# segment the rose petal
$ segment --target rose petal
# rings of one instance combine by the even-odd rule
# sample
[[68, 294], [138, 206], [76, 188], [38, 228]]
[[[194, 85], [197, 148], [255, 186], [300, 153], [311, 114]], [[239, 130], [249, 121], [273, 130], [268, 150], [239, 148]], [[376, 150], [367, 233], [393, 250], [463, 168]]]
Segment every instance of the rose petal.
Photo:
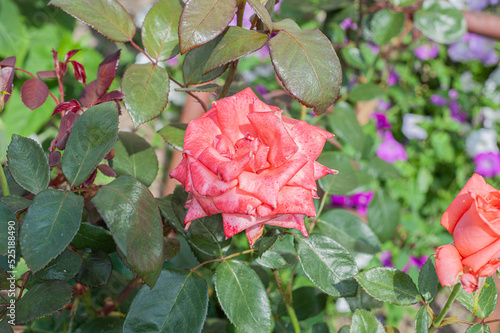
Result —
[[494, 260], [492, 260], [485, 265], [479, 270], [478, 275], [480, 277], [488, 277], [494, 274], [500, 266], [500, 260], [496, 259]]
[[314, 161], [314, 177], [316, 180], [325, 176], [329, 174], [338, 174], [338, 171], [336, 170], [330, 169], [324, 166], [316, 161]]
[[303, 121], [300, 121], [291, 128], [290, 134], [294, 141], [298, 146], [298, 151], [305, 154], [311, 160], [316, 160], [321, 153], [324, 145], [327, 138], [333, 137], [333, 134], [320, 129]]
[[261, 205], [261, 201], [254, 197], [242, 191], [235, 187], [223, 194], [217, 197], [214, 197], [213, 200], [214, 204], [217, 208], [225, 213], [236, 214], [240, 214], [255, 215], [256, 208]]
[[475, 201], [476, 206], [479, 214], [484, 222], [490, 229], [493, 232], [498, 236], [500, 236], [500, 192], [498, 191], [480, 193], [478, 190], [477, 193], [471, 193], [471, 195]]
[[471, 294], [478, 289], [478, 278], [473, 275], [469, 273], [468, 273], [461, 275], [461, 279], [462, 287], [467, 293]]
[[293, 186], [300, 186], [306, 189], [311, 190], [317, 190], [316, 183], [314, 176], [314, 160], [309, 160], [294, 176], [288, 183], [288, 185]]
[[190, 173], [190, 177], [194, 188], [199, 195], [204, 196], [211, 196], [211, 197], [220, 195], [226, 192], [238, 184], [238, 181], [235, 179], [229, 182], [220, 181], [219, 178], [201, 163], [192, 157], [188, 156], [188, 164]]
[[240, 232], [244, 230], [253, 226], [261, 224], [269, 220], [269, 218], [265, 218], [246, 215], [238, 214], [227, 214], [223, 213], [223, 223], [225, 235], [227, 238], [231, 237]]
[[295, 229], [299, 230], [304, 236], [304, 237], [308, 237], [308, 234], [304, 224], [304, 214], [285, 214], [283, 215], [278, 215], [277, 217], [266, 222], [263, 224], [286, 228]]
[[256, 153], [254, 154], [252, 160], [251, 158], [250, 164], [252, 171], [256, 173], [257, 172], [263, 169], [271, 167], [267, 159], [269, 151], [269, 147], [265, 146], [264, 144], [260, 144]]
[[458, 281], [457, 277], [459, 273], [463, 270], [463, 266], [461, 261], [461, 257], [456, 248], [452, 245], [448, 244], [440, 247], [437, 250], [435, 257], [436, 258], [435, 265], [438, 278], [442, 286], [451, 286], [455, 285]]
[[246, 229], [245, 232], [246, 232], [246, 236], [249, 242], [250, 247], [253, 247], [254, 243], [262, 236], [264, 229], [264, 224], [258, 224]]
[[216, 137], [221, 134], [218, 124], [215, 110], [211, 110], [200, 117], [190, 122], [186, 130], [183, 147], [183, 152], [196, 158], [209, 146], [214, 146], [214, 142]]
[[230, 157], [235, 154], [234, 145], [228, 137], [223, 134], [221, 134], [216, 136], [216, 142], [215, 140], [217, 150], [221, 155], [226, 157]]
[[211, 171], [215, 174], [219, 175], [224, 182], [229, 182], [237, 178], [241, 173], [247, 166], [251, 158], [250, 153], [247, 154], [232, 160], [228, 158], [221, 156], [215, 148], [211, 147], [208, 147], [199, 155], [198, 160]]
[[311, 191], [297, 186], [284, 186], [280, 191], [278, 195], [277, 207], [273, 210], [272, 207], [266, 205], [262, 205], [257, 208], [257, 214], [260, 216], [269, 216], [279, 214], [304, 214], [308, 216], [315, 216], [316, 212]]
[[170, 173], [170, 177], [171, 177], [177, 180], [181, 183], [184, 188], [186, 188], [186, 184], [188, 176], [187, 172], [188, 172], [187, 158], [183, 158], [178, 166]]
[[465, 213], [469, 208], [472, 203], [472, 199], [468, 191], [477, 189], [490, 192], [497, 191], [493, 187], [486, 183], [483, 177], [475, 173], [467, 182], [460, 192], [447, 209], [443, 214], [441, 218], [441, 225], [447, 229], [450, 234], [453, 234], [456, 225], [460, 219]]
[[487, 265], [490, 260], [495, 260], [500, 258], [500, 239], [496, 240], [496, 241], [477, 252], [467, 257], [462, 260], [463, 265], [471, 268], [474, 273], [478, 273], [483, 266]]
[[[459, 252], [463, 257], [467, 257], [483, 249], [499, 238], [489, 227], [483, 220], [478, 213], [476, 205], [472, 203], [472, 205], [461, 218], [456, 225], [454, 229], [453, 236], [455, 246]], [[491, 257], [485, 261], [490, 261]]]
[[264, 170], [259, 174], [243, 171], [238, 178], [240, 189], [253, 195], [263, 202], [273, 207], [276, 207], [278, 198], [278, 193], [288, 182], [307, 162], [307, 157], [303, 154], [294, 154], [294, 156], [284, 164], [277, 168]]
[[286, 129], [281, 119], [281, 111], [274, 112], [254, 112], [247, 115], [248, 118], [254, 127], [260, 140], [266, 145], [270, 147], [268, 159], [271, 164], [276, 167], [285, 163], [293, 154], [297, 152], [298, 147]]
[[206, 217], [207, 215], [206, 213], [196, 199], [197, 198], [192, 198], [190, 204], [189, 209], [186, 215], [184, 222], [185, 224], [190, 222], [199, 218]]

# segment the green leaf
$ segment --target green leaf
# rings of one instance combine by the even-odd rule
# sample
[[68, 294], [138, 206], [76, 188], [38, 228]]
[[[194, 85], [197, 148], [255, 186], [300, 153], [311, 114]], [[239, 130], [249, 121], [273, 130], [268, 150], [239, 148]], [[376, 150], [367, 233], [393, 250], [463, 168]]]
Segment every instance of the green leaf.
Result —
[[428, 314], [426, 306], [422, 306], [417, 313], [416, 319], [415, 322], [415, 332], [418, 333], [427, 333], [428, 331], [429, 322]]
[[8, 319], [10, 319], [6, 316], [1, 320], [0, 321], [0, 331], [4, 333], [14, 333], [13, 329], [12, 328], [8, 323]]
[[177, 269], [165, 269], [161, 274], [154, 288], [150, 290], [147, 286], [142, 287], [133, 301], [124, 323], [123, 330], [124, 333], [174, 332], [201, 332], [207, 314], [208, 304], [208, 288], [204, 279], [200, 277], [194, 272]]
[[421, 299], [417, 288], [410, 277], [405, 273], [394, 268], [386, 267], [376, 267], [359, 273], [355, 278], [358, 282], [371, 296], [384, 302], [388, 302], [396, 305], [405, 306], [418, 303]]
[[370, 23], [374, 41], [379, 45], [383, 45], [388, 43], [393, 37], [397, 37], [403, 32], [404, 28], [405, 17], [403, 12], [394, 12], [387, 9], [383, 9], [375, 13]]
[[82, 0], [78, 1], [66, 0], [51, 0], [49, 4], [60, 8], [72, 16], [89, 25], [109, 39], [120, 42], [125, 42], [130, 40], [134, 37], [136, 30], [134, 22], [121, 4], [115, 0]]
[[285, 260], [278, 252], [272, 251], [267, 251], [263, 253], [261, 257], [256, 259], [256, 262], [261, 265], [268, 268], [273, 269], [277, 269], [282, 267], [288, 265], [288, 264]]
[[294, 21], [290, 19], [286, 18], [278, 22], [273, 23], [273, 32], [276, 32], [280, 30], [297, 31], [301, 31], [301, 29], [299, 25]]
[[40, 145], [34, 140], [14, 134], [7, 151], [8, 165], [12, 176], [19, 185], [31, 193], [36, 194], [46, 189], [50, 181], [50, 168], [47, 156]]
[[113, 238], [109, 231], [102, 227], [91, 224], [87, 222], [83, 222], [80, 227], [80, 228], [71, 243], [76, 249], [90, 248], [93, 252], [102, 251], [109, 253], [114, 252], [116, 248]]
[[340, 63], [331, 43], [327, 37], [317, 28], [304, 31], [296, 31], [282, 30], [268, 42], [272, 62], [277, 74], [287, 91], [304, 105], [313, 108], [317, 115], [321, 114], [326, 111], [329, 106], [334, 103], [339, 93], [342, 77]]
[[176, 124], [169, 124], [164, 127], [158, 132], [167, 143], [175, 149], [182, 152], [183, 149], [184, 137], [186, 130], [185, 128], [180, 128], [176, 126], [174, 125]]
[[378, 319], [374, 315], [367, 311], [361, 309], [357, 309], [354, 313], [351, 324], [350, 333], [386, 333], [382, 325]]
[[82, 265], [83, 261], [79, 254], [70, 250], [64, 250], [61, 254], [51, 261], [50, 261], [48, 265], [41, 270], [32, 275], [28, 281], [28, 286], [39, 283], [43, 281], [50, 280], [60, 280], [65, 281], [69, 280], [75, 276], [79, 271]]
[[415, 3], [418, 0], [391, 0], [391, 4], [392, 3], [396, 6], [402, 6], [400, 7], [409, 6]]
[[358, 179], [355, 171], [349, 159], [345, 154], [336, 152], [327, 152], [320, 155], [317, 161], [329, 168], [334, 169], [339, 171], [339, 175], [328, 175], [319, 179], [319, 185], [324, 191], [330, 194], [347, 194], [358, 187]]
[[117, 246], [131, 269], [141, 277], [150, 287], [154, 286], [160, 274], [163, 262], [163, 235], [161, 219], [155, 199], [146, 186], [130, 176], [122, 175], [112, 182], [100, 188], [92, 201], [105, 221], [114, 239]]
[[183, 8], [183, 3], [178, 0], [162, 0], [154, 5], [148, 13], [143, 23], [141, 33], [143, 44], [148, 54], [158, 60], [164, 60], [169, 59], [176, 55], [179, 51], [179, 46], [178, 29], [180, 16]]
[[367, 83], [365, 84], [359, 84], [352, 89], [349, 93], [348, 97], [351, 102], [367, 101], [382, 97], [384, 93], [382, 88], [378, 85], [373, 83]]
[[176, 88], [175, 91], [184, 92], [207, 92], [218, 93], [219, 88], [221, 87], [217, 84], [209, 83], [210, 84], [206, 84], [199, 86], [190, 87], [184, 88]]
[[394, 165], [383, 160], [376, 156], [374, 156], [369, 162], [369, 166], [372, 171], [379, 177], [385, 179], [391, 179], [400, 178], [401, 176], [399, 172], [394, 166]]
[[322, 234], [335, 240], [352, 253], [361, 253], [373, 255], [381, 251], [381, 246], [377, 237], [371, 229], [359, 218], [355, 215], [343, 209], [334, 209], [328, 211], [320, 216], [317, 221], [317, 226]]
[[[4, 172], [6, 177], [8, 186], [10, 191], [10, 196], [14, 195], [21, 196], [26, 194], [27, 193], [23, 188], [19, 186], [13, 178], [7, 166], [3, 167]], [[0, 185], [0, 195], [1, 199], [6, 197], [3, 195], [3, 190]]]
[[[4, 204], [0, 202], [0, 238], [3, 242], [0, 242], [0, 255], [4, 256], [8, 254], [9, 247], [13, 248], [15, 249], [18, 237], [18, 222], [16, 216], [10, 208]], [[14, 244], [14, 246], [9, 246], [9, 242], [11, 242], [11, 245]]]
[[351, 145], [359, 152], [363, 152], [365, 145], [365, 138], [366, 136], [363, 131], [352, 108], [349, 104], [342, 102], [335, 105], [335, 111], [327, 117], [330, 126], [335, 134], [341, 138], [345, 142]]
[[79, 229], [83, 210], [83, 197], [77, 195], [73, 193], [59, 190], [49, 189], [39, 193], [34, 199], [32, 204], [29, 208], [26, 215], [21, 228], [20, 239], [20, 243], [21, 251], [28, 267], [34, 272], [38, 271], [49, 263], [54, 258], [60, 254], [69, 244]]
[[214, 215], [198, 219], [192, 222], [189, 228], [189, 232], [191, 236], [188, 240], [195, 254], [200, 260], [200, 262], [221, 257], [226, 253], [231, 243], [231, 239], [226, 239], [223, 227], [222, 218], [221, 214]]
[[221, 306], [230, 321], [239, 329], [249, 333], [256, 332], [270, 332], [271, 328], [271, 310], [267, 294], [261, 281], [255, 272], [244, 264], [238, 261], [232, 260], [226, 260], [221, 262], [216, 271], [215, 282], [215, 289]]
[[367, 218], [368, 218], [369, 225], [378, 237], [381, 242], [384, 242], [390, 239], [394, 234], [399, 223], [399, 205], [397, 201], [392, 200], [386, 192], [381, 190], [377, 190], [368, 208]]
[[172, 259], [179, 253], [180, 249], [180, 243], [178, 239], [165, 237], [164, 240], [164, 261], [168, 261]]
[[249, 30], [236, 26], [232, 26], [227, 28], [221, 40], [213, 50], [203, 70], [204, 74], [211, 71], [216, 68], [222, 66], [254, 52], [263, 47], [266, 43], [268, 38], [268, 34], [261, 33], [253, 30]]
[[2, 46], [0, 49], [0, 58], [5, 58], [16, 55], [19, 60], [23, 60], [30, 45], [30, 35], [24, 23], [26, 18], [18, 12], [20, 7], [15, 1], [7, 0], [0, 0], [0, 45]]
[[174, 193], [163, 198], [158, 198], [157, 201], [159, 207], [162, 215], [167, 221], [175, 230], [178, 233], [184, 237], [184, 238], [189, 239], [188, 233], [184, 228], [184, 221], [186, 214], [186, 209], [183, 207], [187, 199], [187, 194], [180, 185], [175, 187]]
[[439, 281], [437, 275], [436, 270], [432, 261], [431, 257], [429, 257], [424, 264], [420, 270], [418, 281], [419, 290], [425, 301], [429, 304], [433, 299], [437, 292], [438, 286]]
[[16, 324], [23, 324], [39, 318], [53, 313], [61, 309], [70, 301], [72, 294], [72, 289], [68, 282], [58, 280], [49, 280], [36, 285], [29, 289], [24, 295], [16, 304]]
[[207, 43], [223, 32], [223, 31], [233, 18], [237, 7], [237, 0], [188, 0], [185, 5], [179, 23], [179, 29], [180, 49], [183, 54], [192, 49]]
[[135, 127], [137, 127], [142, 124], [159, 116], [167, 106], [169, 87], [169, 77], [168, 73], [165, 69], [150, 63], [148, 64], [134, 64], [128, 67], [123, 76], [121, 85], [122, 91], [126, 96], [124, 100], [127, 109], [131, 116]]
[[292, 293], [293, 305], [295, 311], [298, 319], [300, 321], [313, 317], [317, 315], [325, 309], [328, 297], [328, 296], [318, 289], [314, 287], [299, 287], [301, 288], [294, 289]]
[[259, 18], [269, 31], [273, 31], [273, 23], [270, 15], [266, 8], [263, 6], [260, 0], [247, 0], [247, 2], [255, 12]]
[[1, 203], [7, 206], [15, 213], [26, 209], [31, 205], [32, 201], [20, 196], [16, 195], [8, 195], [10, 196], [2, 197], [0, 199], [0, 203]]
[[448, 44], [458, 40], [460, 38], [466, 33], [466, 22], [463, 14], [449, 3], [445, 1], [433, 0], [425, 0], [420, 10], [416, 12], [414, 17], [415, 25], [424, 35], [439, 43]]
[[82, 184], [96, 168], [113, 147], [117, 139], [118, 125], [118, 110], [115, 102], [107, 102], [89, 108], [78, 118], [73, 127], [65, 148], [61, 163], [63, 172], [72, 187]]
[[491, 333], [489, 326], [481, 324], [482, 323], [476, 323], [468, 328], [465, 332], [466, 333]]
[[349, 45], [350, 46], [343, 47], [341, 50], [342, 56], [345, 61], [351, 66], [355, 68], [362, 69], [366, 68], [368, 66], [367, 65], [359, 49], [353, 46]]
[[154, 148], [150, 146], [148, 142], [137, 134], [130, 132], [120, 132], [118, 135], [118, 140], [114, 147], [114, 158], [109, 161], [111, 166], [114, 168], [118, 176], [123, 175], [129, 175], [140, 181], [145, 185], [149, 187], [156, 177], [159, 168], [158, 161]]
[[359, 272], [353, 257], [346, 249], [329, 237], [317, 234], [313, 234], [308, 238], [296, 237], [297, 243], [297, 250], [300, 262], [304, 271], [311, 281], [320, 289], [324, 292], [334, 297], [347, 296], [352, 296], [356, 294], [357, 285], [352, 277]]
[[110, 257], [104, 252], [100, 251], [95, 253], [83, 253], [83, 265], [81, 269], [75, 279], [77, 282], [82, 284], [88, 287], [95, 287], [107, 284], [112, 270], [112, 263]]
[[124, 323], [125, 318], [114, 316], [108, 316], [106, 317], [100, 317], [88, 319], [81, 325], [79, 325], [75, 331], [77, 333], [121, 333], [123, 332], [122, 328]]
[[203, 74], [203, 70], [213, 51], [222, 37], [219, 37], [210, 42], [188, 52], [185, 57], [182, 68], [184, 83], [186, 86], [196, 84], [204, 83], [212, 80], [221, 75], [226, 69], [226, 67], [220, 67], [204, 75]]
[[478, 299], [477, 307], [478, 308], [474, 309], [474, 297], [477, 291], [473, 294], [469, 294], [461, 288], [457, 295], [457, 300], [463, 305], [471, 312], [475, 314], [478, 317], [482, 319], [486, 318], [492, 314], [496, 306], [498, 294], [494, 279], [492, 277], [488, 277], [485, 281], [484, 285], [480, 292]]
[[353, 312], [358, 308], [363, 309], [369, 311], [373, 309], [379, 308], [383, 306], [383, 303], [369, 295], [363, 288], [357, 288], [357, 294], [353, 297], [347, 297], [345, 298], [348, 303], [351, 310]]
[[286, 235], [284, 233], [283, 229], [273, 228], [271, 228], [258, 240], [255, 246], [258, 248], [258, 255], [261, 256], [273, 246], [278, 240], [282, 240], [284, 239]]

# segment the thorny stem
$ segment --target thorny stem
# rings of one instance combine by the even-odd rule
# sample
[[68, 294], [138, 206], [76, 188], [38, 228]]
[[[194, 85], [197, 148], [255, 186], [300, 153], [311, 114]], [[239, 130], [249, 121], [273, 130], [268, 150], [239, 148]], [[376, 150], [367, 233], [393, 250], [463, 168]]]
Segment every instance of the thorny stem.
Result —
[[[187, 91], [187, 93], [195, 99], [201, 105], [205, 112], [209, 110], [208, 109], [206, 105], [197, 95], [192, 93], [192, 92]], [[183, 88], [187, 87], [183, 85], [172, 77], [172, 76], [169, 75], [170, 79], [171, 80], [178, 85]]]
[[438, 315], [434, 321], [432, 326], [429, 332], [433, 332], [435, 329], [440, 327], [443, 320], [455, 299], [461, 287], [461, 284], [456, 284], [452, 290], [452, 291], [449, 297], [440, 314]]
[[257, 248], [251, 248], [253, 249], [246, 250], [241, 252], [235, 253], [226, 257], [223, 257], [206, 261], [191, 269], [191, 271], [195, 271], [196, 270], [202, 266], [209, 263], [214, 262], [218, 262], [231, 259], [232, 258], [241, 255], [249, 253], [251, 253], [257, 250]]
[[[25, 73], [31, 76], [32, 78], [37, 79], [38, 79], [35, 75], [28, 71], [20, 68], [14, 67], [14, 70], [20, 71]], [[59, 98], [58, 100], [49, 90], [48, 92], [49, 94], [55, 102], [56, 104], [60, 104]], [[62, 97], [62, 99], [64, 95], [63, 93]]]
[[4, 196], [9, 196], [10, 194], [10, 192], [7, 180], [2, 166], [0, 164], [0, 183], [2, 191]]

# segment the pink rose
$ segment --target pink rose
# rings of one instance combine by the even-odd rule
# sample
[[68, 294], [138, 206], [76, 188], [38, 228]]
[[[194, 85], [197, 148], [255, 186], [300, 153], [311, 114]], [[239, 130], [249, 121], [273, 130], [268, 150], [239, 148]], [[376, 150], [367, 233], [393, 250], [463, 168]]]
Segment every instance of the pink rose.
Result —
[[441, 218], [441, 225], [453, 235], [454, 245], [445, 245], [438, 248], [436, 255], [436, 269], [439, 280], [443, 286], [451, 286], [461, 281], [463, 289], [469, 293], [474, 292], [478, 287], [479, 278], [491, 276], [500, 266], [500, 192], [485, 182], [482, 176], [474, 174], [452, 202]]
[[312, 198], [316, 196], [316, 179], [336, 172], [314, 161], [320, 154], [325, 142], [332, 134], [304, 122], [284, 116], [278, 107], [270, 106], [259, 100], [249, 87], [238, 94], [212, 103], [213, 108], [202, 116], [190, 122], [185, 133], [182, 162], [169, 176], [178, 180], [190, 195], [186, 203], [189, 208], [185, 219], [186, 229], [194, 219], [222, 213], [226, 238], [244, 230], [251, 246], [262, 235], [264, 224], [299, 229], [307, 238], [307, 232], [304, 225], [304, 215], [315, 216], [316, 213]]

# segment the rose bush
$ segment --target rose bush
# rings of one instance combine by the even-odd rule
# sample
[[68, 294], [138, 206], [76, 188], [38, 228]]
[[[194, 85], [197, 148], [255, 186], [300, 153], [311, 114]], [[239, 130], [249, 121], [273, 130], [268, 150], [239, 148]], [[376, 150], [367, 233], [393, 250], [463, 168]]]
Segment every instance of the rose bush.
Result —
[[251, 246], [262, 235], [264, 224], [297, 229], [306, 237], [307, 233], [304, 224], [304, 215], [315, 216], [316, 212], [312, 199], [316, 196], [316, 179], [335, 172], [315, 161], [320, 154], [327, 138], [334, 135], [307, 123], [284, 116], [278, 107], [270, 106], [260, 101], [249, 87], [238, 94], [212, 103], [213, 108], [199, 118], [189, 123], [184, 139], [183, 158], [178, 167], [171, 173], [171, 177], [178, 180], [190, 195], [186, 205], [189, 209], [185, 219], [186, 229], [192, 221], [205, 216], [222, 213], [225, 234], [228, 238], [244, 230]]
[[465, 291], [471, 293], [478, 289], [479, 279], [490, 276], [500, 267], [500, 192], [485, 182], [482, 176], [474, 174], [465, 185], [444, 213], [441, 219], [441, 224], [453, 235], [454, 245], [449, 244], [439, 247], [436, 254], [436, 269], [439, 280], [443, 286], [452, 286], [460, 280]]

